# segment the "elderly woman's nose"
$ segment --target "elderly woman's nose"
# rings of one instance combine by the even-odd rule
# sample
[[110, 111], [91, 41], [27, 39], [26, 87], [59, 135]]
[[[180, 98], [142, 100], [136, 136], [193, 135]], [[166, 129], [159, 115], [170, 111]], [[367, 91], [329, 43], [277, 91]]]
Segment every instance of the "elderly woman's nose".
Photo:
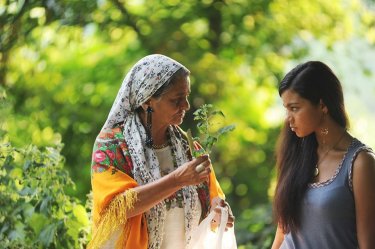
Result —
[[184, 102], [183, 100], [182, 107], [185, 111], [188, 111], [190, 108], [190, 104], [187, 98], [186, 98]]

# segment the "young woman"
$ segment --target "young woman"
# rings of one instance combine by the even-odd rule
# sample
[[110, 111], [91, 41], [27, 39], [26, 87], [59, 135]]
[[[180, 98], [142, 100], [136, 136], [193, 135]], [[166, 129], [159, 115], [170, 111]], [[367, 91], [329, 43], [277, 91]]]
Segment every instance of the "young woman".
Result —
[[[188, 100], [190, 90], [189, 71], [182, 65], [169, 57], [155, 54], [144, 57], [134, 65], [125, 78], [106, 121], [94, 145], [92, 166], [93, 214], [93, 236], [88, 248], [162, 249], [187, 248], [193, 231], [210, 210], [218, 205], [229, 207], [213, 172], [208, 154], [193, 160], [184, 133], [179, 127], [190, 107]], [[233, 227], [233, 216], [231, 216], [226, 226]]]
[[348, 133], [348, 121], [345, 109], [341, 84], [329, 67], [321, 62], [317, 61], [310, 61], [299, 65], [290, 71], [280, 83], [279, 90], [287, 114], [284, 126], [279, 138], [277, 150], [277, 161], [278, 177], [274, 203], [274, 212], [278, 227], [272, 249], [315, 249], [319, 248], [336, 249], [368, 249], [375, 248], [375, 160], [373, 151]]

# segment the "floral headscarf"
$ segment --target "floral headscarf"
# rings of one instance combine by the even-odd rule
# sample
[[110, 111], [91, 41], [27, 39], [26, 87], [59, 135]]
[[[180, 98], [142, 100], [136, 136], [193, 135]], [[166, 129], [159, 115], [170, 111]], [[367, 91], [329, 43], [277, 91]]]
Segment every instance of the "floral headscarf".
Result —
[[[158, 54], [154, 54], [145, 57], [136, 63], [126, 76], [121, 87], [102, 130], [111, 129], [115, 124], [124, 123], [124, 128], [123, 132], [133, 163], [133, 169], [132, 171], [134, 178], [139, 185], [143, 185], [155, 181], [161, 177], [158, 161], [153, 149], [146, 147], [146, 132], [135, 110], [148, 100], [164, 83], [168, 81], [176, 71], [184, 66], [172, 59], [166, 56]], [[145, 213], [149, 236], [149, 248], [155, 249], [159, 249], [162, 241], [164, 229], [164, 222], [166, 214], [166, 207], [164, 202], [161, 202]], [[195, 185], [182, 188], [184, 198], [186, 239], [190, 239], [192, 224], [197, 224], [200, 217], [196, 215], [199, 200]], [[171, 125], [168, 130], [170, 135], [172, 147], [174, 148], [177, 165], [179, 166], [188, 161], [183, 142], [177, 135], [177, 130]]]

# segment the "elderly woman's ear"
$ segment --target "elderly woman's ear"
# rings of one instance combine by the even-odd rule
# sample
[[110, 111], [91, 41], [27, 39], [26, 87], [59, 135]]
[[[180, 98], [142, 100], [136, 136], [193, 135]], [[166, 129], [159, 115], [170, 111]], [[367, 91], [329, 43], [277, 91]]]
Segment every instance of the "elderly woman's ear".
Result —
[[148, 99], [146, 102], [141, 105], [142, 108], [145, 113], [147, 109], [151, 104], [151, 99]]

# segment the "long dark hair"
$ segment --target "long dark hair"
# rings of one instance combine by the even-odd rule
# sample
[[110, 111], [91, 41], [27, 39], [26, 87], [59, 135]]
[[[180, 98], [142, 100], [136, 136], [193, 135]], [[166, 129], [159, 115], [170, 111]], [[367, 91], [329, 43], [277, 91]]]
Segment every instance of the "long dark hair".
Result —
[[[317, 159], [317, 141], [314, 133], [302, 138], [297, 137], [295, 133], [290, 129], [288, 121], [286, 119], [279, 137], [276, 150], [277, 166], [278, 173], [276, 190], [274, 200], [274, 212], [275, 218], [284, 233], [297, 230], [300, 224], [300, 220], [301, 204], [308, 185], [312, 180]], [[348, 128], [348, 120], [344, 105], [343, 91], [340, 83], [338, 79], [329, 67], [323, 63], [318, 61], [310, 61], [299, 65], [294, 68], [284, 77], [279, 86], [279, 93], [280, 97], [286, 90], [292, 90], [309, 101], [314, 105], [318, 105], [321, 101], [327, 106], [329, 115], [341, 126], [346, 129]]]

